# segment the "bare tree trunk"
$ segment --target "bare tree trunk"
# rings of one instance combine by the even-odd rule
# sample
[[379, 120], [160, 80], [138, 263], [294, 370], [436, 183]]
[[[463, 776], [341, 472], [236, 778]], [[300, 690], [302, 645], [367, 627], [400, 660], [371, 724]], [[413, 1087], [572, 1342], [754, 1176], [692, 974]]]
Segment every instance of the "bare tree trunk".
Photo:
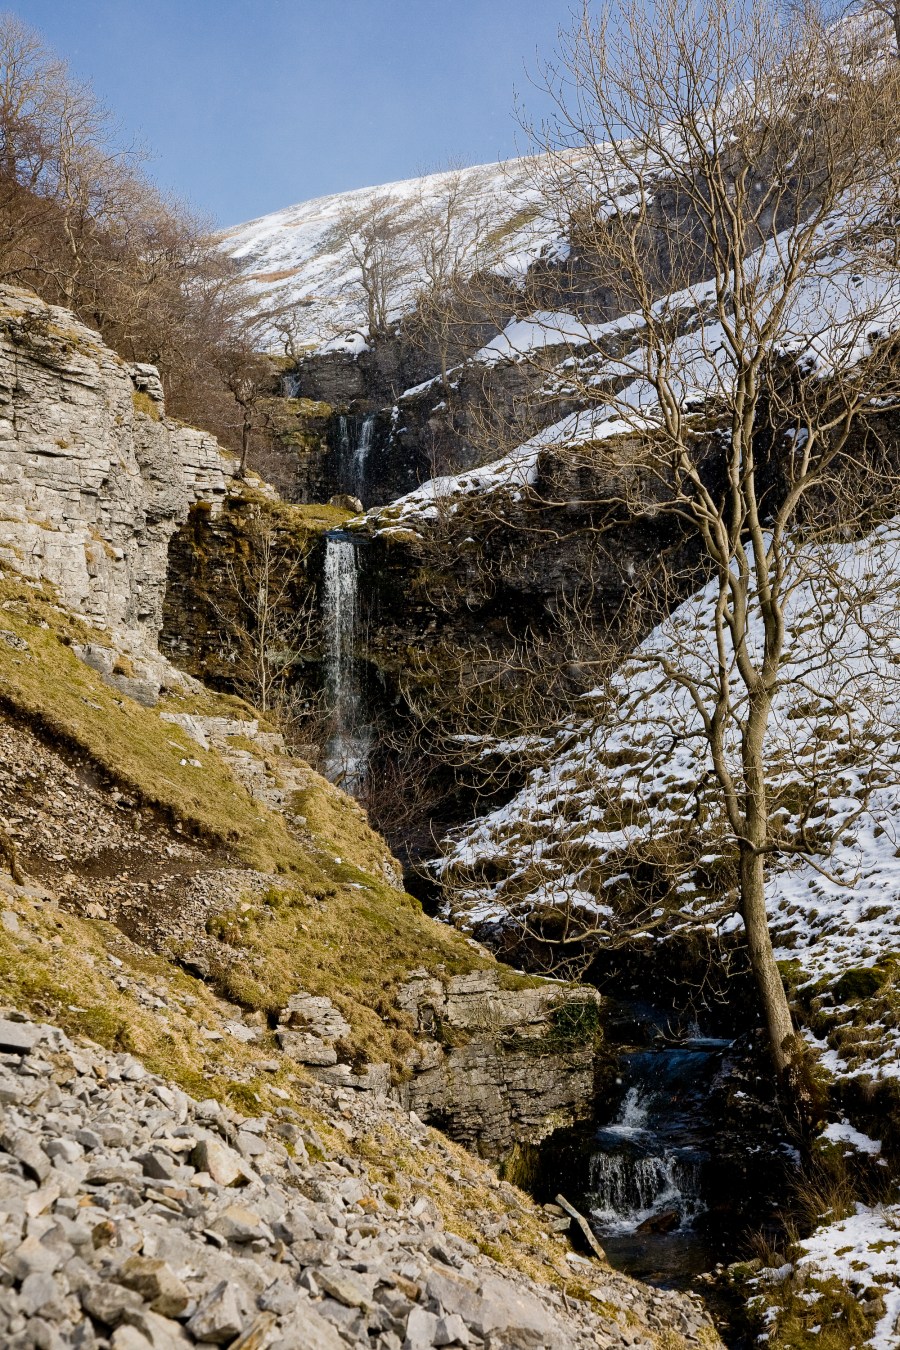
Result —
[[250, 448], [252, 425], [252, 413], [249, 405], [244, 405], [243, 412], [241, 446], [241, 455], [236, 477], [242, 480], [245, 476]]
[[782, 979], [774, 954], [769, 930], [764, 891], [764, 858], [751, 845], [743, 843], [740, 855], [740, 908], [747, 938], [750, 961], [763, 1009], [772, 1055], [779, 1078], [785, 1081], [793, 1067], [795, 1055], [794, 1046], [795, 1030]]

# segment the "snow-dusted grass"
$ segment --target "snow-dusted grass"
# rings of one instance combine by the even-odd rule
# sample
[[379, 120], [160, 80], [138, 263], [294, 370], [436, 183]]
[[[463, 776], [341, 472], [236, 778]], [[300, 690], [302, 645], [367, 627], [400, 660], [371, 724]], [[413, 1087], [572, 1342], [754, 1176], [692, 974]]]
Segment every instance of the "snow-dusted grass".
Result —
[[[546, 427], [513, 452], [481, 468], [428, 482], [377, 515], [377, 522], [414, 529], [436, 519], [442, 506], [451, 511], [502, 489], [533, 483], [537, 449], [552, 447], [564, 453], [617, 434], [652, 428], [659, 418], [657, 393], [653, 381], [653, 346], [646, 341], [647, 322], [641, 312], [630, 313], [603, 324], [589, 324], [566, 312], [538, 311], [512, 321], [471, 359], [487, 366], [506, 361], [533, 366], [534, 387], [544, 389], [549, 409], [561, 395], [582, 403], [584, 408]], [[837, 369], [848, 369], [871, 354], [875, 344], [900, 326], [900, 272], [887, 258], [847, 244], [848, 220], [839, 212], [820, 228], [814, 263], [791, 295], [782, 319], [769, 339], [772, 351], [796, 361], [799, 369], [826, 378]], [[716, 309], [716, 282], [706, 281], [663, 297], [653, 306], [652, 321], [681, 331], [664, 350], [668, 390], [687, 412], [699, 412], [733, 395], [736, 358]], [[753, 280], [760, 325], [781, 299], [783, 273], [790, 240], [787, 233], [770, 240], [747, 259], [747, 273]], [[438, 387], [438, 376], [402, 394], [404, 400]]]
[[[791, 963], [793, 982], [816, 994], [817, 1028], [828, 1038], [824, 1064], [834, 1072], [900, 1076], [900, 1019], [896, 1018], [892, 953], [900, 954], [900, 690], [900, 522], [894, 521], [860, 541], [810, 548], [789, 604], [790, 645], [772, 719], [769, 789], [785, 849], [769, 863], [767, 894], [779, 958]], [[471, 928], [522, 923], [549, 904], [595, 928], [603, 941], [635, 922], [657, 937], [697, 925], [724, 935], [741, 928], [735, 909], [734, 853], [714, 788], [707, 744], [691, 696], [661, 673], [663, 656], [705, 681], [713, 676], [712, 584], [657, 627], [615, 676], [609, 689], [586, 699], [584, 720], [559, 729], [554, 749], [510, 802], [469, 826], [448, 844], [441, 869], [456, 920]], [[862, 998], [870, 1015], [884, 1002], [862, 1053], [856, 1013]], [[737, 740], [728, 747], [734, 771], [739, 773]], [[743, 694], [734, 675], [734, 698], [739, 711]]]
[[855, 1214], [819, 1228], [812, 1236], [800, 1244], [803, 1253], [795, 1265], [799, 1273], [836, 1277], [860, 1295], [873, 1289], [881, 1290], [885, 1310], [878, 1320], [868, 1344], [873, 1350], [896, 1350], [900, 1340], [900, 1205], [868, 1207], [858, 1203]]
[[611, 324], [585, 324], [569, 313], [561, 312], [537, 311], [523, 319], [513, 319], [500, 334], [489, 342], [476, 353], [474, 359], [484, 364], [523, 357], [547, 347], [577, 347], [587, 343], [597, 343], [613, 332], [627, 330], [628, 319], [619, 320]]
[[[786, 844], [806, 842], [810, 855], [776, 854], [769, 863], [766, 892], [778, 953], [814, 1027], [804, 1031], [835, 1078], [900, 1079], [900, 519], [857, 541], [820, 545], [799, 556], [804, 570], [789, 603], [790, 648], [773, 718], [770, 788]], [[682, 605], [646, 639], [605, 690], [585, 699], [583, 718], [557, 731], [556, 742], [513, 800], [468, 827], [448, 843], [441, 870], [453, 918], [464, 927], [524, 926], [551, 908], [616, 940], [636, 922], [649, 939], [697, 929], [725, 935], [741, 928], [735, 909], [733, 854], [711, 784], [709, 756], [693, 703], [660, 670], [663, 656], [702, 677], [711, 671], [712, 584]], [[751, 1307], [766, 1318], [761, 1342], [798, 1349], [816, 1345], [894, 1350], [900, 1342], [900, 1203], [867, 1204], [814, 1230], [779, 1271], [759, 1274]], [[881, 1144], [842, 1115], [822, 1131], [821, 1146], [874, 1171], [887, 1165]], [[655, 889], [647, 881], [655, 869], [664, 879]]]
[[[390, 198], [398, 205], [401, 249], [403, 245], [403, 213], [439, 205], [462, 182], [462, 205], [456, 227], [461, 238], [476, 219], [479, 233], [487, 232], [496, 271], [511, 276], [521, 275], [545, 248], [560, 248], [559, 230], [540, 202], [533, 159], [519, 159], [446, 172], [319, 198], [295, 205], [223, 232], [222, 248], [239, 263], [260, 309], [291, 309], [299, 323], [298, 344], [359, 353], [366, 329], [362, 297], [356, 282], [358, 273], [348, 248], [337, 240], [336, 229], [342, 217], [357, 215], [378, 199]], [[390, 311], [396, 319], [411, 309], [416, 291], [422, 281], [411, 261], [391, 287]]]

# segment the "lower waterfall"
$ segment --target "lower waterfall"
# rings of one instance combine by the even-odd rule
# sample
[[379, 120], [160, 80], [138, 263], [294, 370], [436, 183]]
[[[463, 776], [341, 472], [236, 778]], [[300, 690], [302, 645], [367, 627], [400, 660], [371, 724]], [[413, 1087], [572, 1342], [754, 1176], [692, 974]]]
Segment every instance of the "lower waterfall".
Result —
[[604, 1149], [591, 1157], [589, 1188], [593, 1203], [591, 1212], [594, 1223], [608, 1235], [625, 1234], [659, 1225], [662, 1230], [685, 1228], [703, 1210], [699, 1195], [699, 1170], [696, 1158], [684, 1149], [669, 1147], [652, 1132], [650, 1116], [656, 1094], [650, 1088], [631, 1087], [628, 1092], [617, 1120], [600, 1133]]
[[587, 1159], [583, 1198], [592, 1225], [613, 1264], [653, 1283], [680, 1286], [716, 1261], [715, 1223], [710, 1212], [709, 1169], [717, 1149], [716, 1130], [709, 1113], [710, 1093], [731, 1042], [696, 1036], [673, 1043], [655, 1041], [647, 1048], [630, 1050], [621, 1059], [624, 1094], [615, 1117], [597, 1130]]
[[365, 721], [355, 650], [358, 618], [358, 571], [356, 542], [349, 536], [339, 531], [327, 534], [323, 581], [323, 625], [325, 633], [325, 687], [330, 717], [330, 730], [325, 753], [325, 776], [353, 795], [359, 795], [365, 787], [372, 732]]

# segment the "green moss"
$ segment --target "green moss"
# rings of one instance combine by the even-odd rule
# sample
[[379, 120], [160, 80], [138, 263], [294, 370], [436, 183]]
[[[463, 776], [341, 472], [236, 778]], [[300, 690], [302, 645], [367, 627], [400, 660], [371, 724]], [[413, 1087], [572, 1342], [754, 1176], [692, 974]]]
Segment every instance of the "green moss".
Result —
[[[29, 643], [27, 652], [0, 643], [0, 702], [53, 742], [74, 749], [138, 802], [158, 809], [172, 822], [253, 869], [284, 878], [263, 904], [218, 915], [210, 926], [221, 947], [212, 963], [211, 980], [217, 993], [243, 1006], [272, 1012], [300, 987], [337, 998], [353, 1028], [352, 1049], [362, 1057], [400, 1064], [412, 1041], [392, 1003], [397, 986], [421, 963], [454, 974], [488, 966], [458, 933], [424, 916], [418, 901], [393, 887], [385, 878], [391, 855], [356, 803], [309, 769], [308, 787], [294, 795], [293, 808], [307, 819], [302, 837], [293, 836], [283, 816], [256, 803], [218, 752], [202, 750], [179, 726], [162, 720], [159, 711], [186, 710], [225, 717], [253, 711], [244, 703], [205, 692], [163, 702], [159, 710], [145, 708], [110, 688], [72, 650], [72, 642], [94, 640], [97, 635], [56, 608], [48, 592], [6, 579], [0, 583], [0, 603], [8, 601], [3, 623]], [[105, 1044], [124, 1036], [113, 1009], [97, 1001], [85, 1032]]]
[[281, 400], [287, 411], [299, 417], [307, 418], [326, 419], [331, 417], [334, 411], [333, 407], [328, 402], [301, 397], [299, 398], [286, 398]]
[[585, 1046], [599, 1043], [602, 1039], [602, 1028], [599, 1007], [593, 1002], [572, 999], [562, 1003], [553, 1011], [553, 1039], [570, 1046]]
[[262, 905], [244, 912], [239, 906], [216, 915], [207, 927], [231, 949], [211, 969], [209, 978], [219, 993], [242, 1006], [274, 1013], [300, 987], [331, 997], [352, 1023], [348, 1049], [362, 1061], [389, 1061], [399, 1071], [413, 1042], [406, 1018], [395, 1009], [396, 989], [418, 965], [450, 975], [488, 966], [489, 958], [479, 959], [460, 934], [424, 917], [418, 902], [356, 868], [349, 882], [332, 876], [331, 884], [307, 891], [288, 885], [269, 890]]
[[889, 977], [889, 970], [877, 965], [869, 967], [860, 967], [846, 971], [832, 986], [832, 992], [836, 1000], [841, 1003], [860, 1000], [872, 996], [880, 990]]
[[500, 1177], [527, 1192], [533, 1192], [540, 1174], [540, 1151], [537, 1146], [521, 1142], [517, 1142], [501, 1163], [499, 1170]]
[[252, 480], [248, 480], [241, 487], [240, 491], [226, 501], [226, 510], [240, 510], [242, 506], [253, 506], [263, 520], [288, 533], [293, 533], [301, 543], [309, 536], [342, 526], [354, 513], [327, 504], [311, 503], [291, 503], [269, 495], [254, 484]]
[[806, 984], [809, 978], [800, 961], [796, 959], [782, 960], [777, 963], [787, 992], [791, 995], [795, 994], [798, 989]]
[[547, 982], [541, 977], [523, 973], [506, 966], [499, 966], [499, 980], [500, 988], [511, 991], [520, 991], [542, 987]]
[[5, 611], [4, 624], [29, 644], [27, 654], [0, 643], [0, 701], [57, 743], [77, 751], [145, 805], [157, 808], [175, 823], [214, 844], [231, 847], [244, 860], [265, 870], [294, 872], [307, 870], [307, 864], [280, 817], [261, 808], [235, 779], [226, 763], [215, 753], [203, 750], [178, 726], [162, 721], [157, 711], [146, 708], [111, 688], [71, 650], [73, 641], [94, 641], [96, 635], [59, 612], [44, 592], [24, 590], [20, 583], [0, 582], [0, 594], [12, 604]]

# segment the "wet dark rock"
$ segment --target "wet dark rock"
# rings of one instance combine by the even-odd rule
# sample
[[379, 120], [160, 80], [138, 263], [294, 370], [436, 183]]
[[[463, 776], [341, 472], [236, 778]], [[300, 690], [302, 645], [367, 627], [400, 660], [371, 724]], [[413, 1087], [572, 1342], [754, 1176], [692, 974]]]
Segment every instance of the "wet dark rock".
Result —
[[671, 1232], [678, 1228], [681, 1221], [681, 1217], [678, 1211], [673, 1209], [658, 1214], [652, 1215], [638, 1225], [635, 1231], [642, 1234], [663, 1234]]

